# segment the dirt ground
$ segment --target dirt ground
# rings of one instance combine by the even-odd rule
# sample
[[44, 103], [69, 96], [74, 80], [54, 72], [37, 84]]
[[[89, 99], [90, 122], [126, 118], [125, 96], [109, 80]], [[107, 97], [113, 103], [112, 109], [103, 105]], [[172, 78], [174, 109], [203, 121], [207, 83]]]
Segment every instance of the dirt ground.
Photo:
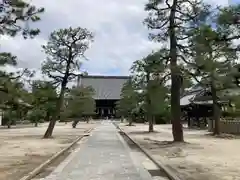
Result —
[[0, 131], [0, 180], [18, 180], [22, 177], [28, 173], [59, 151], [67, 146], [86, 131], [91, 128], [96, 126], [96, 122], [91, 122], [88, 124], [84, 122], [78, 124], [76, 129], [71, 128], [71, 123], [66, 124], [64, 123], [57, 123], [53, 133], [53, 139], [41, 139], [47, 127], [48, 124], [45, 123], [38, 126], [40, 127], [27, 127], [23, 128], [13, 127], [13, 129], [7, 129], [1, 128]]
[[131, 127], [121, 124], [120, 127], [132, 138], [145, 148], [151, 152], [154, 158], [162, 162], [174, 170], [178, 175], [178, 176], [184, 180], [240, 180], [240, 156], [239, 152], [240, 146], [240, 138], [235, 136], [226, 136], [217, 138], [212, 136], [205, 130], [190, 130], [184, 127], [184, 135], [186, 143], [172, 143], [171, 125], [155, 125], [155, 132], [151, 133], [147, 133], [148, 125], [140, 124]]

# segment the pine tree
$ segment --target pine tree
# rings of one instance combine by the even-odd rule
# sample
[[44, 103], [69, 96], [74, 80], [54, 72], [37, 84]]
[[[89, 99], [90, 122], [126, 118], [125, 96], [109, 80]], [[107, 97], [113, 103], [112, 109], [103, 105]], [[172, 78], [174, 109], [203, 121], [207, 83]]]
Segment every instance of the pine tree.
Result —
[[74, 129], [79, 121], [79, 118], [87, 118], [87, 123], [89, 118], [89, 117], [94, 115], [95, 113], [95, 101], [93, 97], [95, 92], [94, 93], [94, 89], [90, 86], [88, 87], [74, 87], [71, 89], [70, 90], [68, 98], [67, 99], [66, 97], [67, 105], [65, 109], [65, 116], [70, 117], [76, 118], [73, 123], [73, 127]]
[[49, 40], [47, 45], [42, 46], [47, 56], [48, 54], [47, 60], [43, 62], [42, 69], [42, 73], [46, 75], [54, 81], [52, 82], [61, 86], [60, 93], [58, 97], [58, 100], [56, 104], [56, 112], [50, 122], [47, 130], [44, 135], [44, 138], [48, 138], [52, 136], [53, 131], [56, 122], [60, 115], [61, 110], [63, 105], [65, 92], [66, 91], [68, 82], [73, 79], [77, 77], [76, 71], [80, 71], [80, 68], [82, 63], [81, 58], [86, 59], [84, 55], [85, 51], [89, 48], [90, 43], [93, 39], [92, 33], [86, 29], [81, 27], [75, 28], [69, 27], [71, 28], [60, 29], [55, 31], [50, 34]]
[[14, 36], [19, 33], [22, 33], [23, 38], [28, 38], [28, 37], [32, 38], [39, 34], [40, 30], [36, 28], [37, 29], [33, 29], [29, 27], [29, 23], [32, 22], [36, 22], [40, 20], [39, 14], [43, 12], [44, 12], [44, 8], [38, 8], [25, 1], [21, 0], [4, 0], [0, 2], [0, 13], [1, 11], [0, 20], [0, 34], [3, 35], [7, 35]]
[[[234, 22], [229, 27], [229, 21], [225, 21], [226, 19], [230, 20], [233, 14], [225, 13], [230, 11], [233, 7], [227, 7], [229, 8], [217, 9], [218, 13], [212, 13], [206, 21], [202, 24], [198, 24], [195, 29], [190, 30], [191, 38], [188, 39], [188, 50], [185, 49], [185, 56], [182, 56], [182, 58], [187, 65], [189, 70], [185, 72], [192, 75], [200, 84], [211, 92], [211, 99], [213, 102], [213, 118], [215, 122], [214, 134], [220, 134], [220, 121], [221, 109], [221, 105], [218, 96], [218, 94], [227, 88], [231, 88], [235, 86], [233, 82], [234, 76], [236, 74], [234, 66], [236, 65], [238, 47], [234, 47], [232, 40], [238, 38], [238, 32], [233, 32]], [[201, 81], [198, 79], [201, 78]]]
[[198, 23], [208, 15], [208, 10], [209, 6], [203, 4], [202, 1], [198, 0], [191, 1], [187, 0], [175, 0], [171, 1], [171, 3], [167, 0], [166, 1], [160, 0], [149, 0], [146, 5], [145, 10], [149, 12], [148, 16], [144, 22], [148, 28], [152, 30], [152, 33], [150, 33], [150, 39], [159, 42], [163, 44], [168, 44], [167, 47], [169, 47], [169, 56], [171, 75], [171, 108], [173, 140], [176, 141], [184, 141], [183, 137], [183, 133], [182, 126], [180, 118], [181, 114], [180, 107], [180, 90], [182, 85], [183, 79], [183, 73], [180, 68], [181, 55], [185, 48], [184, 43], [189, 37], [188, 30], [195, 28], [194, 24]]
[[117, 109], [117, 114], [122, 115], [120, 116], [126, 117], [129, 123], [129, 126], [131, 126], [133, 122], [135, 114], [138, 108], [139, 104], [138, 94], [134, 86], [132, 79], [131, 79], [126, 82], [121, 90], [121, 94], [120, 99], [117, 103], [116, 105]]
[[157, 101], [160, 103], [164, 104], [165, 93], [166, 93], [164, 85], [169, 76], [168, 68], [167, 60], [168, 62], [168, 51], [164, 48], [156, 52], [154, 52], [150, 54], [144, 58], [136, 61], [133, 64], [131, 69], [133, 74], [133, 76], [139, 87], [143, 92], [144, 98], [144, 104], [147, 120], [149, 123], [149, 132], [153, 132], [155, 130], [154, 129], [153, 125], [155, 120], [155, 116], [160, 112], [160, 108], [161, 106], [156, 103]]

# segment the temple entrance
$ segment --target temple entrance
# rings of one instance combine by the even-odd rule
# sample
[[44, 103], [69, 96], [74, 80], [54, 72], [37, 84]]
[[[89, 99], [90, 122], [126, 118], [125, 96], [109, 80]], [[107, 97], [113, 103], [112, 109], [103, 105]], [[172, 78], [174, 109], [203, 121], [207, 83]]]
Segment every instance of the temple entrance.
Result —
[[111, 107], [97, 107], [96, 113], [98, 117], [108, 117], [115, 116], [115, 109]]
[[116, 117], [116, 104], [117, 100], [96, 100], [96, 118], [107, 118]]
[[95, 111], [96, 109], [96, 114], [94, 118], [104, 118], [108, 117], [109, 118], [111, 117], [116, 118], [116, 102], [121, 99], [121, 90], [123, 86], [130, 78], [129, 76], [104, 76], [84, 75], [78, 75], [77, 86], [80, 87], [82, 86], [85, 87], [91, 86], [94, 90], [93, 99], [95, 100], [96, 106]]

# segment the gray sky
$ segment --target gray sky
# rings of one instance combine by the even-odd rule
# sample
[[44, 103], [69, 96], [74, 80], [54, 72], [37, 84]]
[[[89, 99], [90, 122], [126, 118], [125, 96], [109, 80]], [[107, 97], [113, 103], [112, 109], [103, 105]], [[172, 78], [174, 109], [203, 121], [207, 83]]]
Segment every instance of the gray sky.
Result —
[[[144, 11], [144, 5], [148, 0], [65, 0], [31, 0], [39, 7], [45, 7], [46, 11], [42, 16], [42, 21], [36, 24], [41, 30], [41, 34], [33, 40], [24, 40], [20, 37], [15, 37], [14, 39], [7, 37], [1, 37], [1, 51], [6, 51], [11, 52], [19, 57], [19, 63], [18, 67], [40, 70], [40, 66], [45, 57], [45, 56], [41, 49], [41, 45], [45, 44], [48, 38], [48, 35], [54, 30], [71, 26], [76, 27], [80, 26], [91, 30], [95, 35], [95, 41], [85, 55], [91, 60], [84, 63], [83, 70], [87, 70], [89, 74], [120, 75], [129, 75], [129, 69], [133, 61], [141, 58], [159, 46], [148, 40], [148, 30], [143, 26], [142, 22], [146, 15]], [[228, 4], [229, 0], [208, 0], [208, 2], [213, 2], [219, 5], [224, 5]], [[37, 76], [41, 76], [39, 72]]]

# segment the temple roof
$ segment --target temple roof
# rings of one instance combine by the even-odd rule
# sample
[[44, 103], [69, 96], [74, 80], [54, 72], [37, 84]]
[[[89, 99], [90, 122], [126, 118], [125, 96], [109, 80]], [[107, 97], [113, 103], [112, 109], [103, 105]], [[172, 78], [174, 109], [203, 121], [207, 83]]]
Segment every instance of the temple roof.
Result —
[[131, 77], [127, 76], [111, 76], [97, 75], [88, 75], [84, 76], [79, 76], [85, 79], [128, 79]]
[[82, 86], [86, 87], [87, 86], [91, 86], [94, 88], [95, 92], [94, 99], [103, 100], [111, 99], [112, 100], [116, 100], [120, 99], [121, 90], [124, 84], [130, 77], [128, 76], [95, 76], [91, 75], [89, 76], [80, 76], [78, 79], [78, 86]]
[[[180, 105], [182, 106], [186, 106], [190, 104], [212, 104], [212, 98], [210, 90], [208, 88], [204, 88], [200, 86], [195, 86], [195, 87], [188, 89], [181, 98], [180, 101]], [[218, 101], [223, 102], [228, 102], [230, 97], [232, 97], [240, 95], [240, 88], [230, 88], [218, 92]]]

